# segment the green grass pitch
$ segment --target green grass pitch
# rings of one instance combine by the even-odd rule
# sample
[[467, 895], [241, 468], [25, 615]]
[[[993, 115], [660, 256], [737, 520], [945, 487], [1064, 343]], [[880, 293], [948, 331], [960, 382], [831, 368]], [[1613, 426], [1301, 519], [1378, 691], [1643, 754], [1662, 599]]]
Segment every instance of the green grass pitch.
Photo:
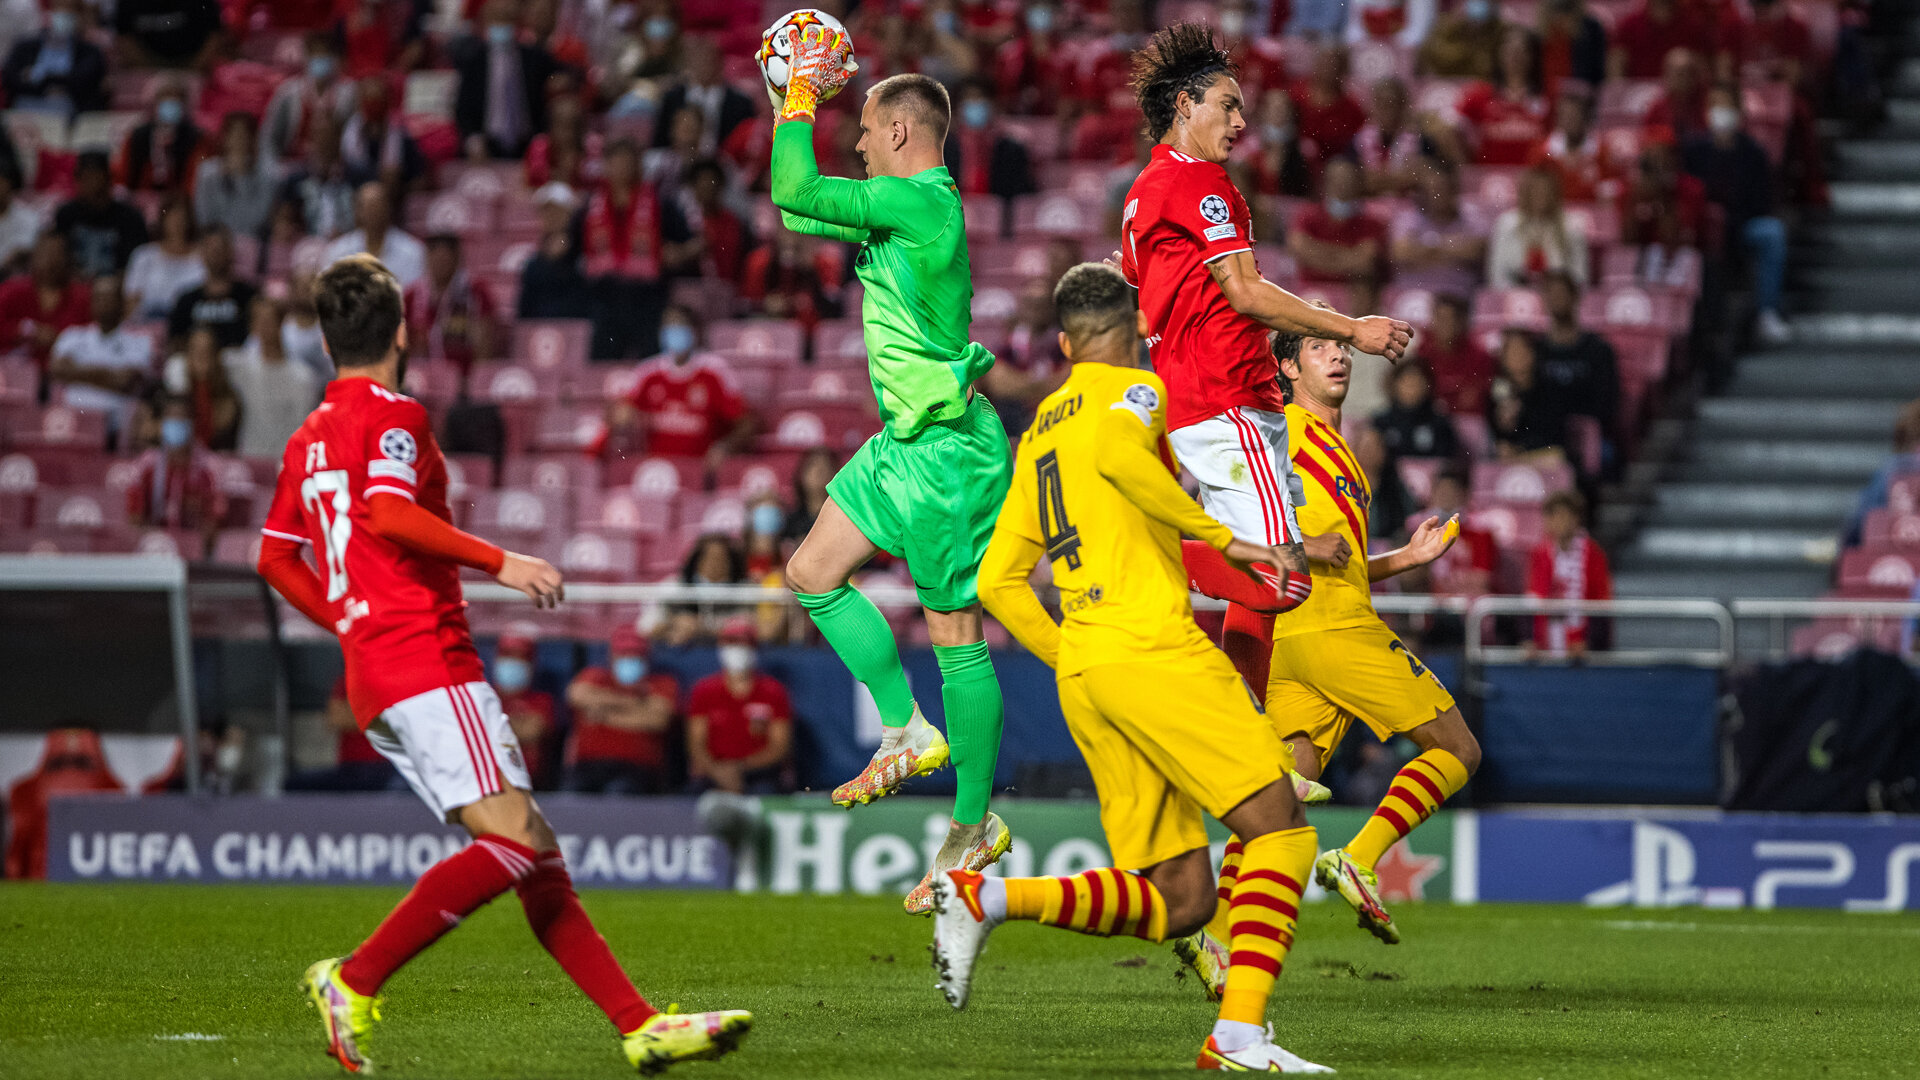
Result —
[[[1271, 1012], [1283, 1045], [1356, 1078], [1912, 1077], [1920, 993], [1920, 919], [1811, 912], [1626, 912], [1538, 906], [1403, 906], [1407, 944], [1388, 949], [1356, 929], [1343, 905], [1309, 906]], [[997, 932], [977, 977], [972, 1007], [956, 1016], [939, 999], [925, 955], [930, 923], [901, 914], [895, 900], [594, 892], [584, 902], [654, 1003], [753, 1009], [758, 1025], [740, 1053], [722, 1062], [685, 1065], [671, 1075], [699, 1078], [1165, 1077], [1187, 1073], [1213, 1013], [1190, 981], [1176, 982], [1167, 948], [1013, 924]], [[317, 887], [8, 885], [0, 887], [0, 1075], [12, 1077], [272, 1078], [340, 1075], [319, 1047], [319, 1026], [294, 986], [306, 963], [351, 948], [398, 896], [390, 889]], [[510, 897], [476, 915], [391, 982], [373, 1050], [382, 1075], [412, 1078], [589, 1078], [625, 1072], [607, 1024], [537, 947]]]

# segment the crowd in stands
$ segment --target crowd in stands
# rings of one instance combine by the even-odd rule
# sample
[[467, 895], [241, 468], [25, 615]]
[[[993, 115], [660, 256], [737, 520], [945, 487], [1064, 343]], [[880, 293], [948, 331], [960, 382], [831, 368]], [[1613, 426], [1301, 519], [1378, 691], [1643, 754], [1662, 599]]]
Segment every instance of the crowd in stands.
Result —
[[[781, 3], [643, 0], [580, 6], [549, 0], [471, 0], [444, 16], [413, 0], [262, 4], [244, 0], [123, 0], [109, 21], [76, 0], [55, 0], [0, 29], [6, 121], [0, 133], [0, 550], [166, 549], [245, 562], [282, 443], [331, 376], [312, 307], [313, 275], [332, 257], [369, 250], [405, 283], [413, 391], [434, 409], [454, 465], [459, 521], [590, 579], [772, 582], [824, 497], [824, 477], [876, 424], [863, 364], [853, 248], [783, 230], [767, 198], [772, 122], [750, 54]], [[1063, 268], [1113, 249], [1123, 193], [1147, 153], [1126, 78], [1129, 55], [1155, 26], [1188, 17], [1212, 21], [1238, 61], [1249, 123], [1229, 168], [1256, 208], [1257, 256], [1267, 277], [1353, 312], [1386, 311], [1418, 325], [1413, 361], [1356, 393], [1350, 426], [1381, 491], [1371, 527], [1385, 543], [1426, 505], [1465, 508], [1476, 543], [1428, 576], [1434, 589], [1595, 594], [1605, 559], [1579, 528], [1558, 529], [1546, 498], [1618, 476], [1663, 388], [1687, 373], [1693, 320], [1710, 308], [1750, 313], [1759, 338], [1782, 340], [1787, 208], [1825, 199], [1812, 117], [1846, 89], [1839, 63], [1858, 20], [1835, 0], [1457, 0], [1006, 2], [862, 3], [846, 14], [862, 66], [849, 100], [879, 77], [918, 69], [946, 82], [956, 102], [947, 162], [967, 201], [977, 334], [1001, 359], [982, 385], [1015, 435], [1067, 367], [1056, 343], [1049, 288]], [[824, 108], [814, 138], [824, 172], [863, 176], [853, 108]], [[657, 630], [665, 642], [712, 640], [736, 610], [676, 609]], [[797, 627], [778, 610], [747, 612], [761, 641], [787, 641]]]
[[[1862, 491], [1842, 533], [1835, 598], [1862, 600], [1920, 600], [1920, 398], [1907, 402], [1897, 416], [1890, 453]], [[1818, 620], [1796, 632], [1795, 651], [1830, 656], [1843, 655], [1862, 643], [1909, 657], [1920, 655], [1920, 620], [1856, 616]]]

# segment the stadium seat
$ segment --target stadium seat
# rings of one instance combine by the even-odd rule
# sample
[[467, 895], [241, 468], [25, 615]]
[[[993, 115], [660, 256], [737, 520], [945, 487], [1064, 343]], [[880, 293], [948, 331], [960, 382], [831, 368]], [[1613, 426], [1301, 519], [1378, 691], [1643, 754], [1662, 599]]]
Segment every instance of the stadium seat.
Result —
[[1864, 545], [1879, 547], [1892, 547], [1911, 548], [1920, 547], [1920, 513], [1897, 513], [1885, 507], [1869, 511], [1864, 522], [1862, 537]]
[[1389, 288], [1383, 292], [1381, 302], [1382, 312], [1393, 318], [1407, 322], [1418, 328], [1425, 328], [1431, 320], [1434, 296], [1430, 290], [1419, 288]]
[[672, 302], [686, 306], [704, 322], [710, 323], [732, 317], [736, 307], [735, 289], [732, 283], [714, 279], [681, 279], [672, 282], [669, 295]]
[[683, 542], [677, 549], [682, 555], [692, 547], [691, 541], [704, 534], [715, 533], [736, 537], [743, 531], [746, 524], [745, 500], [736, 494], [720, 492], [709, 494], [691, 494], [681, 496], [677, 503], [678, 528]]
[[463, 377], [458, 366], [450, 361], [423, 358], [409, 361], [404, 388], [407, 394], [435, 407], [442, 407], [452, 402], [459, 396], [463, 386]]
[[1472, 487], [1474, 502], [1528, 505], [1540, 505], [1551, 493], [1572, 488], [1574, 479], [1572, 469], [1564, 463], [1514, 463], [1480, 462], [1473, 467]]
[[584, 373], [587, 366], [592, 324], [586, 320], [563, 320], [522, 320], [515, 324], [512, 345], [512, 358], [543, 374], [555, 371]]
[[1893, 511], [1904, 514], [1920, 512], [1920, 473], [1909, 475], [1902, 475], [1895, 478], [1890, 485], [1888, 506]]
[[817, 324], [814, 331], [812, 355], [816, 364], [855, 363], [864, 366], [867, 360], [862, 324], [858, 318], [824, 320]]
[[784, 372], [798, 368], [749, 366], [733, 368], [730, 374], [736, 389], [748, 405], [756, 409], [764, 409], [773, 402], [778, 384]]
[[221, 531], [216, 537], [211, 561], [226, 565], [252, 567], [258, 564], [262, 535], [258, 529], [230, 529]]
[[598, 461], [576, 453], [549, 453], [516, 456], [503, 462], [502, 487], [554, 493], [567, 497], [574, 493], [598, 490], [601, 486], [601, 466]]
[[815, 405], [785, 410], [778, 416], [771, 428], [770, 442], [773, 449], [801, 450], [824, 446], [847, 452], [879, 429], [879, 424], [871, 409], [864, 406], [837, 406]]
[[705, 482], [705, 463], [702, 459], [656, 455], [644, 457], [623, 456], [608, 462], [603, 480], [608, 488], [626, 488], [643, 497], [669, 499], [683, 492], [702, 490]]
[[493, 460], [489, 455], [466, 453], [445, 454], [449, 478], [449, 495], [464, 497], [477, 490], [492, 488], [495, 482]]
[[718, 471], [717, 483], [720, 490], [734, 492], [749, 500], [764, 494], [773, 494], [785, 501], [790, 491], [793, 477], [800, 455], [796, 453], [786, 452], [729, 457]]
[[1013, 234], [1017, 237], [1064, 235], [1072, 237], [1085, 237], [1097, 233], [1104, 225], [1104, 200], [1087, 201], [1065, 192], [1045, 192], [1041, 194], [1016, 198], [1013, 204]]
[[624, 534], [658, 536], [666, 535], [674, 525], [674, 504], [671, 496], [651, 496], [637, 494], [629, 489], [620, 488], [603, 490], [587, 489], [574, 491], [577, 527]]
[[1397, 473], [1403, 486], [1416, 504], [1425, 505], [1430, 496], [1434, 479], [1446, 463], [1443, 459], [1435, 458], [1401, 457], [1396, 460]]
[[532, 367], [508, 361], [480, 361], [473, 364], [469, 378], [469, 392], [477, 399], [500, 405], [544, 405], [557, 403], [561, 395], [560, 380], [544, 376]]
[[78, 448], [103, 449], [106, 441], [106, 417], [104, 413], [72, 409], [62, 405], [52, 405], [41, 409], [28, 421], [32, 426], [10, 433], [10, 444], [16, 447]]
[[98, 533], [125, 526], [127, 518], [125, 494], [104, 487], [47, 489], [41, 493], [36, 507], [35, 524], [40, 528], [66, 532]]
[[[1517, 553], [1522, 559], [1544, 535], [1543, 514], [1538, 506], [1506, 503], [1484, 503], [1476, 496], [1469, 509], [1475, 525], [1486, 530], [1494, 539], [1497, 547], [1504, 553]], [[1520, 573], [1524, 576], [1524, 561], [1520, 565]]]
[[1483, 288], [1474, 295], [1472, 320], [1475, 326], [1499, 329], [1518, 327], [1534, 330], [1544, 330], [1548, 321], [1543, 301], [1535, 290], [1526, 288]]
[[1600, 126], [1639, 124], [1650, 106], [1664, 93], [1660, 81], [1653, 79], [1615, 79], [1604, 82], [1600, 89], [1595, 123]]
[[1681, 290], [1670, 286], [1637, 284], [1592, 289], [1583, 296], [1580, 305], [1580, 319], [1583, 324], [1608, 328], [1657, 328], [1673, 334], [1684, 333], [1691, 323], [1692, 299]]
[[534, 452], [554, 453], [571, 451], [576, 457], [581, 452], [596, 448], [607, 434], [604, 405], [597, 402], [588, 404], [548, 404], [534, 418], [528, 444]]
[[1567, 418], [1568, 453], [1580, 466], [1582, 473], [1591, 476], [1599, 475], [1603, 464], [1603, 450], [1604, 436], [1600, 422], [1592, 417], [1574, 413]]
[[971, 306], [972, 318], [976, 321], [1004, 322], [1013, 319], [1017, 311], [1018, 299], [1013, 289], [1005, 286], [987, 286], [974, 289]]
[[74, 116], [69, 133], [68, 147], [76, 153], [91, 150], [117, 155], [128, 134], [145, 120], [144, 110], [126, 109], [82, 113]]
[[871, 399], [872, 389], [865, 367], [837, 367], [788, 368], [781, 372], [775, 399], [782, 408], [851, 403], [862, 404]]
[[1905, 590], [1910, 593], [1920, 575], [1920, 551], [1876, 546], [1864, 546], [1846, 550], [1841, 554], [1838, 579], [1842, 587], [1863, 586]]
[[[1104, 163], [1044, 161], [1037, 168], [1039, 185], [1042, 190], [1062, 193], [1089, 207], [1105, 207], [1108, 196], [1109, 179], [1113, 170]], [[1043, 264], [1032, 272], [1045, 269]]]
[[566, 500], [559, 493], [538, 489], [502, 489], [472, 493], [471, 527], [483, 536], [498, 533], [519, 536], [538, 536], [567, 528]]
[[608, 535], [596, 532], [579, 532], [567, 538], [561, 547], [559, 567], [567, 576], [592, 580], [619, 581], [633, 580], [638, 575], [640, 564], [640, 542], [631, 536]]
[[788, 320], [724, 320], [707, 326], [706, 343], [708, 348], [744, 363], [766, 364], [800, 360], [805, 354], [806, 332], [799, 323]]
[[970, 195], [963, 197], [963, 215], [969, 240], [989, 240], [1003, 236], [1005, 208], [1002, 200], [994, 196]]
[[0, 358], [0, 404], [33, 404], [38, 391], [39, 377], [38, 370], [30, 360], [17, 357]]

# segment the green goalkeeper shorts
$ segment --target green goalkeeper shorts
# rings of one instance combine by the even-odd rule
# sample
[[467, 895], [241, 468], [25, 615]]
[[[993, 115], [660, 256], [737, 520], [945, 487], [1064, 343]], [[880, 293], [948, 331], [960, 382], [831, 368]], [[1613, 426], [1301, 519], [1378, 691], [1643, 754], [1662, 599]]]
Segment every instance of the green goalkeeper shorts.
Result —
[[976, 391], [964, 412], [952, 421], [931, 423], [910, 440], [898, 440], [884, 431], [869, 438], [828, 484], [828, 494], [866, 537], [879, 548], [906, 561], [924, 607], [937, 611], [958, 611], [977, 603], [977, 574], [1011, 480], [1012, 463], [1008, 437], [990, 402]]

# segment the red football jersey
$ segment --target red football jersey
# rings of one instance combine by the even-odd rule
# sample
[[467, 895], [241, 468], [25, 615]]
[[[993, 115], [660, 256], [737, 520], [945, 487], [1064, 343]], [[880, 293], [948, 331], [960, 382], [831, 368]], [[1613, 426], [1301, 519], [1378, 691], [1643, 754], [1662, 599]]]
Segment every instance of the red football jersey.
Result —
[[1221, 165], [1193, 158], [1160, 144], [1128, 193], [1123, 216], [1122, 268], [1128, 280], [1140, 290], [1140, 303], [1150, 322], [1149, 354], [1155, 371], [1168, 386], [1167, 425], [1172, 431], [1244, 406], [1278, 412], [1285, 409], [1265, 326], [1234, 311], [1205, 266], [1222, 257], [1252, 248], [1250, 209]]
[[791, 722], [792, 711], [788, 692], [778, 681], [762, 673], [755, 673], [748, 696], [737, 698], [728, 686], [724, 674], [716, 673], [697, 681], [691, 689], [687, 715], [704, 717], [706, 721], [706, 748], [711, 758], [722, 762], [743, 760], [766, 748], [773, 724]]
[[348, 701], [363, 728], [389, 706], [427, 691], [486, 678], [471, 638], [455, 562], [418, 554], [370, 530], [368, 498], [381, 492], [404, 497], [450, 523], [446, 464], [432, 435], [427, 412], [419, 402], [364, 378], [342, 378], [330, 383], [324, 399], [289, 440], [263, 533], [291, 541], [312, 544], [345, 658]]
[[683, 364], [676, 364], [670, 356], [655, 357], [641, 364], [630, 402], [646, 416], [648, 452], [662, 455], [696, 457], [704, 455], [748, 411], [746, 403], [724, 361], [712, 354], [696, 353]]

